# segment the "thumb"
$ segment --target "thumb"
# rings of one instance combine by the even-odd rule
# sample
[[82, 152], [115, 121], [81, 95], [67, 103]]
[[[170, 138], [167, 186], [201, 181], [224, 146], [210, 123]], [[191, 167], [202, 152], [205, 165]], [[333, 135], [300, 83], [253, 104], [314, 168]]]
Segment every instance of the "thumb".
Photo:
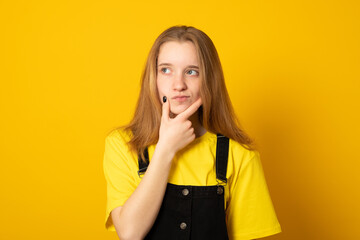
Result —
[[162, 114], [162, 118], [166, 119], [167, 120], [168, 120], [170, 116], [169, 117], [170, 111], [170, 104], [166, 96], [163, 96]]

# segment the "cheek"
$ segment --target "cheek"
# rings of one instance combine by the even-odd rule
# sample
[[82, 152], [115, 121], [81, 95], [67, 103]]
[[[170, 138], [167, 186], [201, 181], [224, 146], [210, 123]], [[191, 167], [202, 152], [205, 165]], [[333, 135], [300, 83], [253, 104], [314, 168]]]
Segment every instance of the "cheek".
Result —
[[157, 80], [157, 86], [158, 92], [160, 96], [161, 99], [162, 97], [163, 96], [167, 94], [167, 89], [166, 91], [167, 87], [166, 84], [163, 82], [165, 81]]
[[197, 82], [192, 86], [193, 92], [194, 95], [199, 96], [200, 95], [200, 91], [201, 85], [200, 87], [200, 82], [201, 81]]

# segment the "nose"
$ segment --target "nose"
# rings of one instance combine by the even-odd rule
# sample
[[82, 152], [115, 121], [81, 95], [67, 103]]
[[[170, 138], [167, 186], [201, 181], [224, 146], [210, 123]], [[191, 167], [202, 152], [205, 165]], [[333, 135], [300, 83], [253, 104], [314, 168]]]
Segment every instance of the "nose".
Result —
[[173, 83], [173, 89], [177, 91], [182, 91], [187, 89], [187, 84], [186, 86], [185, 78], [183, 74], [179, 73], [174, 76]]

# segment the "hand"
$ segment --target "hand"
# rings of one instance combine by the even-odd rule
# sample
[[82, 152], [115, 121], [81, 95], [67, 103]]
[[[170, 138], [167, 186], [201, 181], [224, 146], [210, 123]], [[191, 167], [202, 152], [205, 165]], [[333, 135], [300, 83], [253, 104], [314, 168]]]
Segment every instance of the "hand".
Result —
[[183, 148], [195, 139], [194, 129], [191, 122], [188, 118], [196, 112], [202, 103], [201, 98], [196, 101], [183, 112], [179, 114], [174, 118], [170, 118], [170, 101], [163, 102], [161, 122], [159, 133], [159, 140], [158, 145], [166, 148], [169, 152], [174, 154], [178, 151]]

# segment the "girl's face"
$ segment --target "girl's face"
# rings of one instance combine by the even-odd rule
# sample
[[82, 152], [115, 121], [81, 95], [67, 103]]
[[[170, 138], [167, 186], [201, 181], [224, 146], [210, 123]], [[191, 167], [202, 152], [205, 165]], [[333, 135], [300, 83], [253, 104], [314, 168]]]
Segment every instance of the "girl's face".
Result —
[[163, 96], [166, 96], [170, 104], [170, 112], [176, 115], [185, 110], [200, 97], [200, 88], [199, 65], [195, 47], [193, 43], [189, 41], [184, 42], [170, 41], [162, 44], [159, 51], [157, 70], [157, 85], [160, 101], [162, 101]]

